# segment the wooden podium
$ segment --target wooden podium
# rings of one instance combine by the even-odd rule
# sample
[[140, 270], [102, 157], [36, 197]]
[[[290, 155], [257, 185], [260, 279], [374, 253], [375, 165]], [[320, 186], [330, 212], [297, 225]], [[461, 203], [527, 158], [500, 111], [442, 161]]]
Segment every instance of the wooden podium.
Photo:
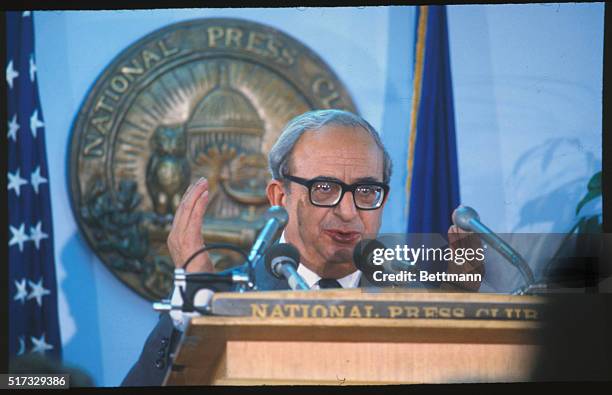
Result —
[[195, 385], [376, 384], [528, 381], [536, 359], [538, 347], [534, 335], [539, 326], [543, 300], [537, 297], [485, 294], [414, 292], [383, 292], [373, 293], [355, 289], [346, 290], [219, 293], [214, 296], [212, 304], [213, 315], [193, 318], [185, 331], [174, 356], [173, 365], [165, 379], [164, 385]]

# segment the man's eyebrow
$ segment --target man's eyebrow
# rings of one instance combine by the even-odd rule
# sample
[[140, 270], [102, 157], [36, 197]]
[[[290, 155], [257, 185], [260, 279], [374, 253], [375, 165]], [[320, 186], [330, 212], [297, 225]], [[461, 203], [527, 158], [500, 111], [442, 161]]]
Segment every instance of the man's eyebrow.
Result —
[[[365, 183], [372, 182], [378, 183], [382, 182], [374, 177], [368, 176], [366, 177], [362, 177], [355, 180], [354, 183]], [[335, 177], [325, 176], [316, 176], [318, 177], [314, 177], [314, 179], [326, 181], [333, 181], [343, 183], [345, 182]]]
[[317, 176], [312, 179], [327, 181], [331, 181], [340, 182], [342, 183], [343, 181], [335, 177], [325, 176]]
[[381, 181], [375, 178], [375, 177], [368, 176], [366, 177], [358, 178], [355, 182], [355, 183], [372, 182], [380, 183]]

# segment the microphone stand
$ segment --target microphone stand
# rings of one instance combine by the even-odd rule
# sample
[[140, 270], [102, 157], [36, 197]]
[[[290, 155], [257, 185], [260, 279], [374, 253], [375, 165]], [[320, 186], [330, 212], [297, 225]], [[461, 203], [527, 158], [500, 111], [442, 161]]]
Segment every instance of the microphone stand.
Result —
[[478, 230], [476, 234], [495, 249], [500, 255], [518, 269], [518, 270], [525, 283], [526, 284], [515, 289], [511, 294], [514, 295], [529, 295], [529, 294], [545, 292], [548, 288], [548, 284], [536, 282], [534, 274], [526, 261], [521, 255], [508, 244], [503, 244], [491, 236], [492, 231], [483, 224], [476, 222], [472, 225]]
[[545, 283], [536, 282], [534, 274], [526, 261], [522, 256], [507, 243], [501, 243], [493, 237], [491, 237], [492, 231], [483, 224], [476, 221], [471, 225], [478, 230], [476, 234], [492, 247], [504, 258], [517, 268], [525, 283], [526, 284], [515, 289], [511, 294], [514, 295], [529, 295], [529, 294], [546, 292], [549, 286]]
[[212, 295], [220, 288], [229, 287], [233, 285], [237, 286], [239, 292], [245, 292], [253, 282], [246, 271], [239, 269], [227, 273], [186, 273], [183, 268], [176, 268], [174, 272], [174, 286], [180, 291], [182, 303], [175, 305], [168, 299], [153, 303], [153, 310], [160, 312], [178, 311], [187, 312], [197, 312], [204, 315], [209, 315], [211, 311], [210, 303], [212, 299]]

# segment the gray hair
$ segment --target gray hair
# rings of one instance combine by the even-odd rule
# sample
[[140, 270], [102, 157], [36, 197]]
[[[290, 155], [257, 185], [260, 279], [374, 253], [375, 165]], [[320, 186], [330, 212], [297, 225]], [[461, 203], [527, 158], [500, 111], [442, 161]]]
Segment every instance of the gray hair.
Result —
[[333, 109], [326, 110], [315, 110], [304, 113], [292, 119], [284, 128], [269, 154], [269, 170], [275, 180], [282, 180], [289, 170], [289, 164], [294, 146], [302, 135], [308, 131], [317, 131], [327, 125], [337, 125], [357, 127], [363, 128], [373, 139], [375, 143], [383, 152], [383, 183], [389, 183], [392, 170], [392, 164], [391, 159], [381, 140], [377, 131], [366, 120], [359, 116], [348, 111]]

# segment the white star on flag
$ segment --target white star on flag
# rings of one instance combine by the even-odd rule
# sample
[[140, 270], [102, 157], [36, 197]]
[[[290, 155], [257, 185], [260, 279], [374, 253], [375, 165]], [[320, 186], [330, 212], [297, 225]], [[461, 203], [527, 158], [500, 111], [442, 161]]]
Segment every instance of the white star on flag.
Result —
[[14, 173], [15, 174], [8, 172], [8, 176], [9, 180], [8, 188], [9, 192], [12, 188], [13, 189], [18, 197], [20, 194], [20, 190], [21, 186], [27, 184], [27, 180], [20, 177], [20, 169], [16, 169], [18, 170]]
[[34, 82], [35, 76], [35, 74], [37, 70], [36, 65], [34, 61], [33, 55], [31, 53], [29, 63], [29, 73], [31, 82]]
[[22, 15], [22, 17], [30, 17], [31, 15], [31, 11], [24, 11]]
[[8, 138], [14, 140], [12, 141], [16, 142], [17, 132], [19, 130], [20, 126], [17, 122], [17, 114], [14, 114], [12, 119], [11, 120], [8, 124], [9, 132], [8, 130], [7, 136]]
[[28, 282], [31, 288], [31, 292], [30, 295], [28, 295], [27, 299], [29, 300], [35, 298], [39, 307], [42, 305], [42, 297], [51, 294], [49, 290], [44, 288], [42, 284], [43, 278], [42, 280], [42, 276], [39, 281], [37, 283], [33, 283], [33, 282], [28, 280]]
[[47, 179], [41, 176], [40, 171], [40, 166], [38, 166], [35, 171], [31, 173], [31, 176], [30, 180], [31, 184], [33, 187], [35, 192], [38, 194], [39, 185], [43, 183], [47, 183]]
[[9, 242], [9, 247], [15, 244], [18, 244], [20, 252], [23, 252], [23, 243], [29, 240], [25, 233], [25, 226], [23, 222], [19, 228], [20, 229], [14, 228], [15, 227], [9, 225], [12, 236], [11, 240]]
[[13, 66], [13, 62], [12, 60], [8, 63], [6, 71], [6, 79], [10, 89], [14, 88], [13, 87], [13, 80], [19, 76], [18, 72], [14, 70]]
[[37, 338], [33, 336], [32, 335], [31, 340], [34, 346], [30, 352], [34, 353], [37, 352], [43, 354], [46, 352], [44, 351], [52, 350], [53, 346], [50, 344], [46, 343], [45, 338], [45, 334], [43, 333], [41, 337]]
[[24, 354], [25, 350], [25, 341], [24, 336], [20, 336], [19, 339], [19, 349], [16, 355], [18, 356]]
[[25, 299], [27, 295], [26, 284], [26, 279], [24, 278], [23, 277], [21, 281], [19, 281], [15, 280], [15, 285], [17, 289], [17, 291], [14, 297], [14, 300], [19, 300], [23, 304], [25, 303]]
[[36, 109], [30, 118], [30, 129], [34, 138], [38, 137], [37, 136], [37, 128], [40, 128], [44, 126], [44, 123], [40, 120], [38, 118], [38, 110]]
[[41, 229], [42, 223], [40, 220], [35, 227], [30, 227], [30, 235], [29, 237], [31, 241], [34, 241], [37, 250], [38, 249], [39, 249], [40, 240], [48, 238], [48, 234], [44, 233]]

